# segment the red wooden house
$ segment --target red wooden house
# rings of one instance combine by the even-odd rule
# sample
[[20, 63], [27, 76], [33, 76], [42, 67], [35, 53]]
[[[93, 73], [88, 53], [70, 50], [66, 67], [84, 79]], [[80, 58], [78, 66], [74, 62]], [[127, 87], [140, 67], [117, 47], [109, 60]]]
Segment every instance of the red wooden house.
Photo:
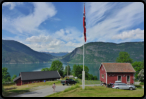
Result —
[[115, 81], [121, 81], [123, 83], [130, 84], [134, 84], [134, 75], [135, 71], [131, 64], [129, 63], [101, 63], [100, 68], [99, 66], [100, 75], [100, 79], [101, 83], [106, 84], [104, 85], [109, 85], [111, 83], [115, 83]]
[[19, 76], [13, 80], [16, 84], [18, 86], [25, 84], [34, 83], [39, 82], [43, 82], [45, 79], [45, 81], [48, 80], [48, 81], [53, 80], [60, 79], [61, 77], [58, 71], [37, 71], [33, 72], [20, 72]]

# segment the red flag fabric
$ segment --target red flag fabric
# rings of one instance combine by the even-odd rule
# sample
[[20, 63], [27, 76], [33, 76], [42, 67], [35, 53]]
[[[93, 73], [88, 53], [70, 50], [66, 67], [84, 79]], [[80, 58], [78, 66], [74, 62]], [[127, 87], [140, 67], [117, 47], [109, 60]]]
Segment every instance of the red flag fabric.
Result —
[[84, 37], [86, 43], [86, 27], [85, 14], [85, 6], [84, 4], [84, 8], [83, 17], [83, 23], [84, 33]]

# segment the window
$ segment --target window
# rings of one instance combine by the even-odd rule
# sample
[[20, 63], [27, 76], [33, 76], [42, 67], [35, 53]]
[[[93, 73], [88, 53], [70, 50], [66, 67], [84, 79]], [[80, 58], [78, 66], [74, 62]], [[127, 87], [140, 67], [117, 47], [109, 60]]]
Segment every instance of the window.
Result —
[[130, 82], [130, 76], [128, 74], [127, 78], [127, 82]]
[[121, 81], [121, 76], [118, 76], [118, 81]]
[[102, 73], [102, 78], [104, 78], [104, 75]]
[[103, 66], [102, 69], [103, 71]]

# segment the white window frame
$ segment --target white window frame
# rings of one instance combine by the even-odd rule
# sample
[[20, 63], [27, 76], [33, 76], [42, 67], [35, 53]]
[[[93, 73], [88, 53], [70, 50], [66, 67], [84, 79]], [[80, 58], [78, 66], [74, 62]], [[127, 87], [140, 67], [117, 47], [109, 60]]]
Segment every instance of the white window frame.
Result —
[[129, 84], [130, 82], [130, 76], [131, 75], [126, 75], [126, 81], [128, 84], [127, 77], [128, 76], [129, 76]]
[[118, 76], [121, 76], [121, 83], [122, 81], [122, 76], [121, 75], [117, 75], [117, 81], [119, 81], [118, 78]]

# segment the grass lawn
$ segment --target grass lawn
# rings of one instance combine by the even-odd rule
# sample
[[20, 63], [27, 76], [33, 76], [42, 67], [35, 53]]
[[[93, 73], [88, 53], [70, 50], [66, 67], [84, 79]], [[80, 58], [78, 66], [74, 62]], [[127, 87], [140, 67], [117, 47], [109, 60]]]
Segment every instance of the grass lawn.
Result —
[[3, 92], [2, 93], [2, 94], [4, 97], [12, 95], [16, 95], [21, 94], [26, 92], [30, 92], [31, 90], [32, 89], [36, 87], [40, 86], [44, 87], [42, 86], [46, 87], [44, 86], [48, 87], [46, 86], [52, 86], [54, 82], [56, 85], [61, 85], [61, 82], [59, 81], [46, 81], [48, 82], [43, 83], [45, 82], [34, 83], [21, 85], [22, 86], [17, 86], [13, 84], [14, 85], [4, 85], [4, 87], [5, 91]]
[[[96, 84], [100, 84], [100, 80], [85, 80], [85, 85]], [[78, 79], [80, 85], [81, 84], [82, 86], [82, 80], [80, 79]]]
[[70, 87], [71, 90], [61, 92], [52, 94], [45, 97], [142, 97], [144, 94], [144, 89], [142, 88], [138, 88], [135, 90], [126, 90], [116, 89], [108, 88], [101, 86], [86, 86], [84, 91], [83, 89], [82, 91], [82, 87], [73, 88], [71, 89]]
[[[12, 95], [16, 95], [24, 93], [29, 92], [32, 90], [30, 89], [35, 89], [36, 87], [43, 86], [47, 86], [45, 87], [50, 86], [52, 86], [54, 82], [56, 85], [62, 85], [61, 82], [62, 81], [47, 81], [46, 83], [42, 82], [36, 83], [26, 84], [19, 86], [13, 85], [15, 84], [9, 85], [4, 85], [5, 92], [2, 92], [2, 94], [4, 97]], [[101, 82], [97, 80], [93, 81], [95, 80], [85, 80], [85, 84], [97, 84]], [[78, 79], [79, 83], [77, 84], [82, 85], [82, 80], [80, 79]], [[66, 79], [61, 79], [64, 80]]]

